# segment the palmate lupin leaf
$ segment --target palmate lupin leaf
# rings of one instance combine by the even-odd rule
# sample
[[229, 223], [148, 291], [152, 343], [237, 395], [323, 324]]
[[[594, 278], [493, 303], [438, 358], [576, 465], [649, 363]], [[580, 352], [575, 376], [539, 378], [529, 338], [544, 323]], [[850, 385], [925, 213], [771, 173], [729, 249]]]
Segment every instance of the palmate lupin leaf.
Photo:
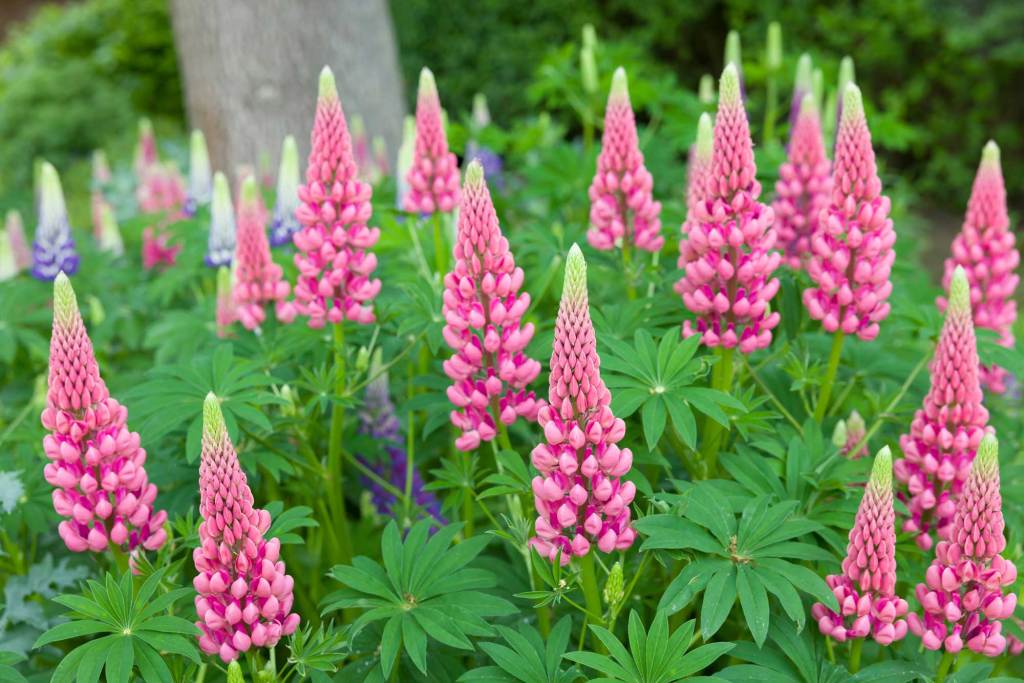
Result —
[[326, 626], [322, 623], [316, 630], [311, 626], [302, 627], [294, 633], [289, 644], [290, 653], [288, 663], [294, 665], [296, 673], [303, 679], [307, 677], [310, 671], [334, 673], [348, 654], [347, 628], [335, 629], [333, 623]]
[[495, 627], [505, 644], [494, 642], [481, 642], [480, 647], [497, 666], [476, 667], [459, 678], [459, 683], [516, 683], [571, 683], [579, 679], [579, 672], [567, 669], [560, 664], [570, 640], [572, 620], [566, 615], [553, 627], [545, 640], [536, 629], [524, 624], [515, 629], [503, 626]]
[[426, 674], [428, 639], [458, 649], [473, 650], [471, 638], [495, 634], [485, 618], [517, 614], [518, 610], [512, 603], [483, 591], [497, 585], [496, 577], [490, 571], [467, 567], [488, 544], [489, 536], [476, 536], [449, 548], [462, 524], [448, 524], [430, 535], [431, 520], [421, 520], [410, 529], [404, 541], [395, 522], [389, 523], [383, 534], [381, 545], [383, 566], [366, 557], [355, 557], [351, 565], [336, 565], [329, 574], [345, 587], [327, 596], [322, 603], [323, 613], [358, 608], [367, 610], [354, 621], [349, 632], [349, 639], [355, 639], [362, 629], [373, 622], [385, 621], [380, 646], [380, 675], [387, 679], [396, 665], [403, 650], [418, 670]]
[[198, 664], [199, 654], [194, 642], [199, 632], [192, 622], [165, 613], [179, 600], [193, 593], [192, 587], [160, 592], [161, 581], [167, 572], [166, 567], [150, 575], [136, 591], [133, 587], [132, 574], [126, 573], [118, 580], [106, 573], [103, 583], [91, 579], [83, 594], [67, 594], [53, 599], [71, 610], [66, 614], [71, 620], [48, 630], [37, 639], [35, 648], [74, 638], [89, 637], [89, 641], [75, 648], [63, 657], [53, 674], [51, 683], [62, 683], [76, 680], [80, 683], [97, 683], [103, 670], [108, 683], [127, 683], [132, 680], [134, 669], [146, 681], [173, 682], [172, 674], [165, 661], [164, 653], [183, 656]]

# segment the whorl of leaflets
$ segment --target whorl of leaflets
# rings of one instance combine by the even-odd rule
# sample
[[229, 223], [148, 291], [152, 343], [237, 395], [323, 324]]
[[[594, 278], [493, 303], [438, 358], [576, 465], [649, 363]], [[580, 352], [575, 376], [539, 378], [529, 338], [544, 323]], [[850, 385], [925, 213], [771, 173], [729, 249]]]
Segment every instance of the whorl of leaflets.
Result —
[[197, 574], [192, 584], [198, 594], [195, 599], [200, 648], [208, 654], [218, 654], [224, 662], [230, 662], [252, 647], [274, 647], [281, 637], [293, 634], [300, 621], [300, 615], [292, 612], [294, 579], [286, 573], [285, 563], [280, 559], [280, 540], [263, 538], [272, 523], [269, 512], [253, 507], [254, 499], [227, 431], [217, 397], [210, 392], [204, 401], [201, 463], [199, 469], [200, 513], [203, 519], [198, 530], [200, 545], [192, 553]]
[[258, 331], [265, 318], [264, 306], [273, 302], [278, 319], [286, 324], [294, 320], [295, 312], [293, 304], [286, 299], [290, 291], [290, 284], [282, 279], [283, 269], [272, 260], [266, 229], [266, 212], [255, 177], [249, 175], [243, 182], [240, 194], [237, 221], [237, 242], [234, 263], [234, 277], [233, 298], [238, 319], [246, 329]]
[[816, 286], [803, 292], [803, 301], [811, 318], [821, 321], [826, 331], [853, 334], [868, 342], [878, 336], [880, 323], [890, 312], [889, 298], [893, 287], [889, 277], [895, 258], [893, 247], [896, 237], [891, 219], [889, 198], [883, 194], [859, 88], [851, 83], [844, 91], [842, 114], [836, 140], [830, 204], [817, 219], [819, 224], [811, 239], [811, 257], [806, 269]]
[[625, 434], [625, 422], [610, 411], [611, 395], [601, 379], [595, 334], [589, 311], [585, 260], [577, 245], [573, 245], [567, 257], [563, 290], [557, 318], [550, 367], [549, 402], [538, 411], [538, 421], [544, 432], [545, 442], [535, 447], [531, 454], [532, 463], [541, 473], [531, 481], [538, 516], [530, 543], [542, 556], [565, 565], [574, 556], [586, 556], [594, 542], [605, 553], [629, 548], [636, 537], [630, 522], [630, 505], [636, 494], [635, 484], [621, 479], [631, 468], [633, 456], [630, 449], [616, 446]]
[[55, 511], [65, 519], [58, 527], [59, 534], [71, 552], [103, 551], [111, 544], [125, 551], [158, 549], [166, 540], [166, 512], [154, 510], [157, 487], [148, 480], [145, 468], [146, 452], [140, 445], [140, 436], [127, 428], [127, 409], [111, 397], [99, 372], [92, 345], [85, 328], [70, 281], [60, 272], [54, 282], [54, 313], [50, 352], [47, 404], [41, 416], [42, 425], [50, 432], [42, 441], [48, 462], [43, 471], [46, 481], [55, 487], [53, 502]]
[[1002, 620], [1012, 618], [1018, 597], [1011, 587], [1018, 577], [1015, 564], [1001, 555], [1006, 546], [1001, 503], [997, 439], [989, 433], [982, 441], [957, 505], [949, 537], [936, 545], [936, 557], [926, 572], [925, 582], [917, 585], [916, 596], [924, 611], [923, 617], [913, 613], [908, 617], [911, 631], [922, 638], [922, 643], [927, 649], [958, 653], [965, 646], [972, 651], [990, 657], [1001, 655], [1007, 646], [1007, 637], [1002, 634]]
[[772, 338], [771, 330], [779, 323], [779, 313], [770, 311], [769, 303], [779, 289], [779, 281], [772, 276], [782, 256], [770, 249], [775, 245], [774, 214], [770, 207], [756, 200], [762, 188], [757, 180], [752, 141], [735, 64], [728, 64], [721, 77], [711, 167], [706, 177], [706, 196], [695, 205], [687, 238], [680, 247], [685, 274], [678, 287], [686, 307], [698, 316], [696, 321], [684, 321], [682, 331], [684, 338], [700, 334], [704, 344], [711, 347], [739, 348], [744, 354], [768, 347]]
[[31, 267], [33, 263], [33, 256], [27, 240], [21, 215], [17, 210], [12, 209], [7, 212], [4, 224], [13, 254], [15, 265], [19, 272]]
[[983, 395], [979, 379], [979, 365], [970, 302], [970, 288], [964, 269], [957, 266], [952, 279], [946, 317], [931, 365], [931, 387], [920, 409], [915, 413], [909, 434], [901, 435], [900, 444], [905, 456], [895, 464], [896, 478], [907, 487], [901, 497], [907, 504], [911, 516], [903, 523], [903, 530], [917, 534], [916, 543], [924, 550], [931, 548], [935, 531], [944, 539], [955, 512], [956, 500], [970, 471], [971, 463], [985, 434], [992, 431], [987, 425], [989, 413], [982, 404]]
[[[1005, 187], [1000, 162], [1000, 150], [994, 141], [989, 141], [985, 146], [972, 190], [962, 230], [952, 242], [952, 256], [945, 261], [944, 286], [948, 288], [955, 268], [960, 265], [964, 268], [971, 287], [970, 296], [975, 325], [979, 328], [993, 330], [999, 334], [999, 344], [1008, 348], [1014, 345], [1013, 327], [1017, 316], [1017, 306], [1014, 296], [1020, 278], [1015, 271], [1020, 262], [1020, 255], [1015, 245], [1015, 236], [1010, 229]], [[982, 366], [981, 379], [983, 386], [997, 393], [1006, 392], [1006, 370], [997, 366]], [[940, 310], [945, 310], [947, 304], [945, 298], [939, 298], [938, 303]]]
[[298, 152], [295, 138], [289, 134], [283, 140], [277, 180], [275, 203], [270, 232], [270, 244], [275, 247], [291, 243], [294, 235], [300, 227], [296, 214], [299, 205], [298, 190], [300, 181]]
[[456, 156], [449, 151], [438, 91], [434, 77], [430, 69], [423, 67], [420, 76], [416, 112], [416, 133], [412, 164], [405, 177], [408, 187], [403, 206], [405, 211], [425, 215], [437, 212], [448, 213], [453, 211], [459, 203], [459, 171]]
[[849, 538], [846, 557], [842, 563], [842, 574], [828, 576], [826, 580], [839, 604], [841, 613], [836, 613], [822, 603], [813, 604], [812, 612], [821, 633], [839, 642], [870, 635], [880, 645], [888, 645], [905, 637], [908, 623], [902, 618], [908, 611], [908, 602], [895, 594], [896, 578], [895, 545], [895, 517], [893, 502], [891, 453], [888, 447], [883, 447], [876, 456]]
[[79, 259], [72, 236], [63, 192], [60, 179], [56, 170], [49, 162], [43, 162], [40, 171], [40, 188], [39, 221], [35, 234], [32, 253], [33, 263], [31, 271], [33, 276], [39, 280], [52, 281], [60, 271], [70, 275], [78, 271]]
[[362, 324], [372, 323], [375, 319], [372, 304], [381, 287], [380, 279], [369, 279], [377, 264], [376, 256], [370, 250], [379, 239], [380, 229], [366, 225], [372, 213], [371, 199], [372, 187], [359, 179], [345, 117], [331, 70], [324, 66], [319, 79], [319, 93], [304, 186], [298, 188], [300, 204], [296, 214], [302, 228], [294, 234], [293, 241], [298, 250], [295, 259], [299, 272], [295, 287], [295, 300], [298, 311], [309, 318], [309, 327], [322, 328], [326, 322], [339, 323], [346, 319]]
[[819, 115], [813, 96], [809, 91], [803, 98], [794, 126], [791, 130], [787, 161], [780, 167], [778, 179], [775, 186], [776, 198], [772, 205], [775, 215], [779, 242], [783, 248], [785, 261], [791, 268], [798, 269], [812, 257], [811, 240], [818, 231], [819, 220], [831, 201], [832, 187], [831, 164], [826, 156]]
[[660, 233], [661, 227], [660, 216], [661, 204], [652, 198], [653, 178], [644, 165], [644, 158], [639, 146], [634, 114], [630, 101], [626, 73], [620, 66], [614, 74], [606, 108], [601, 152], [597, 160], [597, 170], [588, 192], [591, 202], [590, 219], [591, 227], [587, 233], [588, 243], [597, 250], [608, 250], [631, 245], [650, 252], [659, 252], [665, 241]]
[[229, 186], [226, 176], [219, 171], [214, 175], [210, 225], [207, 250], [204, 260], [207, 266], [217, 268], [231, 264], [236, 247], [236, 230], [235, 215]]
[[213, 191], [212, 174], [205, 137], [202, 131], [197, 129], [192, 131], [190, 139], [190, 158], [188, 188], [184, 209], [185, 213], [190, 216], [194, 215], [198, 207], [210, 203]]
[[444, 364], [445, 374], [454, 381], [446, 393], [456, 409], [451, 412], [451, 421], [463, 432], [454, 444], [462, 451], [474, 450], [482, 441], [491, 441], [497, 434], [496, 418], [508, 426], [519, 417], [534, 421], [540, 404], [527, 388], [540, 372], [540, 363], [522, 352], [534, 336], [533, 323], [519, 324], [530, 303], [529, 293], [520, 291], [524, 277], [522, 269], [516, 266], [507, 239], [503, 236], [480, 163], [474, 159], [467, 169], [459, 207], [457, 240], [454, 249], [454, 269], [445, 276], [442, 314], [446, 322], [442, 335], [454, 353]]
[[[707, 195], [707, 176], [710, 171], [713, 152], [713, 127], [710, 116], [705, 112], [699, 117], [696, 142], [689, 148], [687, 170], [686, 199], [687, 212], [685, 219], [681, 225], [680, 232], [678, 268], [683, 271], [686, 267], [687, 250], [685, 246], [688, 235], [697, 221], [697, 208]], [[674, 284], [674, 289], [681, 297], [686, 289], [686, 276], [685, 274]]]

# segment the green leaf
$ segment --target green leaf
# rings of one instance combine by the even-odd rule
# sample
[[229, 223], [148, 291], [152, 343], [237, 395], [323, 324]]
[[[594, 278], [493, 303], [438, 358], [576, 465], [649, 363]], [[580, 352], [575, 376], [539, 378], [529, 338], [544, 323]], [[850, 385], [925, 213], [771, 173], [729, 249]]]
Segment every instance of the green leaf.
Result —
[[786, 614], [795, 622], [798, 632], [804, 628], [806, 616], [802, 601], [793, 586], [787, 579], [775, 572], [755, 565], [753, 570], [768, 592], [775, 595]]
[[805, 567], [775, 558], [761, 558], [756, 561], [759, 568], [775, 572], [791, 583], [799, 590], [813, 597], [835, 611], [839, 611], [839, 606], [835, 596], [821, 577], [816, 573]]
[[634, 522], [635, 529], [647, 537], [641, 547], [641, 551], [656, 549], [694, 549], [702, 552], [711, 553], [721, 552], [723, 548], [722, 544], [708, 534], [705, 528], [690, 521], [671, 514], [660, 514], [643, 517]]
[[757, 574], [745, 564], [739, 564], [737, 570], [736, 587], [741, 607], [748, 627], [758, 647], [762, 646], [767, 636], [769, 621], [769, 608], [767, 594], [765, 588], [758, 578]]
[[664, 399], [658, 396], [644, 404], [641, 414], [645, 439], [647, 446], [649, 450], [654, 450], [660, 439], [665, 427], [667, 413]]
[[696, 419], [693, 413], [687, 404], [682, 400], [678, 400], [670, 396], [666, 401], [666, 405], [674, 428], [688, 448], [692, 449], [696, 449], [697, 445], [697, 430]]
[[93, 620], [78, 620], [57, 625], [39, 636], [32, 648], [37, 649], [48, 644], [74, 638], [105, 632], [112, 632], [109, 624]]
[[134, 665], [134, 657], [133, 638], [125, 636], [114, 638], [107, 652], [105, 670], [107, 683], [129, 683]]
[[716, 642], [703, 645], [686, 654], [681, 664], [673, 673], [674, 677], [679, 678], [689, 677], [693, 674], [705, 669], [723, 655], [733, 649], [734, 644], [726, 642]]
[[695, 486], [690, 490], [688, 502], [684, 511], [684, 516], [696, 523], [708, 529], [723, 546], [729, 546], [731, 537], [735, 532], [735, 517], [721, 505], [719, 496], [712, 492], [711, 487], [703, 483]]
[[147, 682], [156, 681], [163, 683], [173, 683], [173, 677], [162, 657], [153, 649], [142, 641], [136, 640], [133, 644], [135, 652], [135, 659], [143, 681]]
[[727, 560], [705, 559], [700, 559], [689, 564], [673, 579], [663, 593], [658, 605], [658, 610], [663, 610], [668, 614], [674, 614], [688, 605], [695, 595], [704, 589], [714, 572], [725, 570], [730, 564]]
[[403, 617], [399, 614], [392, 617], [386, 623], [382, 633], [380, 644], [380, 657], [383, 676], [386, 680], [390, 677], [392, 669], [398, 664], [397, 660], [402, 639], [401, 633]]
[[402, 621], [402, 639], [405, 650], [415, 665], [422, 673], [426, 674], [427, 670], [426, 654], [427, 642], [427, 637], [425, 632], [416, 622], [413, 618], [405, 617]]
[[706, 642], [715, 634], [725, 621], [728, 616], [737, 597], [736, 572], [734, 566], [730, 565], [727, 569], [718, 572], [711, 577], [704, 592], [700, 619], [702, 631], [702, 636]]

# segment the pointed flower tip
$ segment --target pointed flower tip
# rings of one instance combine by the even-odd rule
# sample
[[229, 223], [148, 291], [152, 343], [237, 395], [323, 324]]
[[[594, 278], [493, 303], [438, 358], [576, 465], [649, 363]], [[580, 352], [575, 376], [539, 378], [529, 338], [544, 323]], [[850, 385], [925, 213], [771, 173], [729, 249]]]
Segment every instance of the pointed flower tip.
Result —
[[875, 457], [870, 478], [870, 484], [875, 490], [882, 491], [891, 491], [892, 487], [892, 455], [889, 446], [885, 446], [879, 450]]
[[322, 101], [329, 100], [334, 100], [338, 98], [335, 78], [333, 72], [330, 67], [325, 65], [320, 73], [318, 88], [318, 99]]
[[54, 321], [64, 326], [70, 325], [74, 320], [78, 312], [77, 298], [69, 278], [62, 270], [58, 274], [54, 280]]
[[800, 104], [800, 115], [812, 114], [816, 114], [817, 108], [815, 98], [812, 92], [807, 92], [803, 97]]
[[627, 75], [625, 69], [621, 66], [616, 68], [613, 76], [610, 94], [610, 99], [624, 99], [628, 100], [629, 96], [628, 83]]
[[419, 80], [418, 93], [420, 96], [436, 94], [437, 90], [436, 83], [433, 73], [429, 68], [424, 66], [421, 71]]
[[989, 478], [998, 473], [998, 454], [999, 446], [998, 441], [995, 435], [990, 433], [985, 436], [979, 445], [976, 457], [972, 465], [972, 469], [984, 478]]
[[726, 63], [735, 63], [738, 67], [741, 63], [741, 42], [739, 33], [735, 30], [730, 30], [727, 35], [726, 39], [725, 56]]
[[255, 177], [251, 174], [244, 178], [240, 192], [240, 202], [247, 204], [257, 201], [258, 197], [258, 186]]
[[223, 172], [217, 171], [214, 176], [214, 201], [225, 202], [230, 202], [230, 187], [226, 177]]
[[729, 106], [741, 103], [741, 95], [739, 81], [738, 69], [735, 63], [730, 61], [726, 66], [721, 77], [719, 87], [719, 106]]
[[586, 295], [587, 285], [587, 268], [585, 259], [581, 250], [578, 245], [574, 243], [568, 252], [565, 269], [565, 275], [562, 298], [570, 302], [579, 302]]
[[148, 117], [141, 117], [138, 122], [138, 127], [140, 135], [148, 135], [153, 133], [153, 127], [151, 121]]
[[43, 190], [55, 188], [60, 189], [60, 180], [59, 175], [55, 167], [49, 161], [43, 161], [40, 168], [40, 180]]
[[1000, 165], [1000, 150], [997, 144], [994, 140], [989, 140], [983, 149], [982, 158], [982, 166], [989, 166], [998, 168]]
[[484, 184], [484, 170], [482, 165], [478, 159], [474, 158], [469, 164], [465, 173], [464, 185], [467, 187], [476, 187]]
[[698, 123], [698, 130], [696, 144], [696, 152], [699, 157], [706, 160], [711, 158], [713, 149], [713, 126], [710, 114], [703, 112]]
[[970, 305], [970, 285], [965, 271], [963, 267], [958, 265], [954, 271], [950, 284], [948, 312], [949, 315], [961, 315], [966, 313], [969, 318], [971, 310]]
[[201, 150], [204, 154], [206, 151], [206, 143], [204, 134], [200, 129], [195, 129], [191, 132], [190, 143], [192, 151], [197, 151]]
[[853, 58], [847, 55], [842, 58], [839, 68], [839, 83], [841, 86], [855, 81], [855, 68]]
[[865, 118], [862, 96], [860, 89], [852, 80], [846, 83], [843, 95], [842, 122], [848, 122], [853, 123]]
[[220, 405], [220, 400], [218, 396], [211, 391], [207, 395], [204, 401], [203, 410], [203, 435], [209, 437], [217, 438], [224, 434], [226, 429], [224, 420]]

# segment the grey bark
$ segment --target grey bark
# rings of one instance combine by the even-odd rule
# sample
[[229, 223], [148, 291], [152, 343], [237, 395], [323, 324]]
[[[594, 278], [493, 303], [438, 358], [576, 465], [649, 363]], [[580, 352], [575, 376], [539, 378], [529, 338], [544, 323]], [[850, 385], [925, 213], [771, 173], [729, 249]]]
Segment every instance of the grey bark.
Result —
[[386, 0], [171, 0], [172, 22], [185, 93], [186, 107], [191, 126], [205, 131], [213, 167], [233, 175], [239, 165], [257, 166], [263, 153], [268, 155], [276, 172], [282, 138], [289, 133], [295, 136], [303, 160], [308, 152], [320, 71], [325, 64], [333, 69], [347, 118], [359, 113], [365, 121], [368, 135], [384, 136], [391, 156], [398, 146], [405, 109], [394, 34]]

